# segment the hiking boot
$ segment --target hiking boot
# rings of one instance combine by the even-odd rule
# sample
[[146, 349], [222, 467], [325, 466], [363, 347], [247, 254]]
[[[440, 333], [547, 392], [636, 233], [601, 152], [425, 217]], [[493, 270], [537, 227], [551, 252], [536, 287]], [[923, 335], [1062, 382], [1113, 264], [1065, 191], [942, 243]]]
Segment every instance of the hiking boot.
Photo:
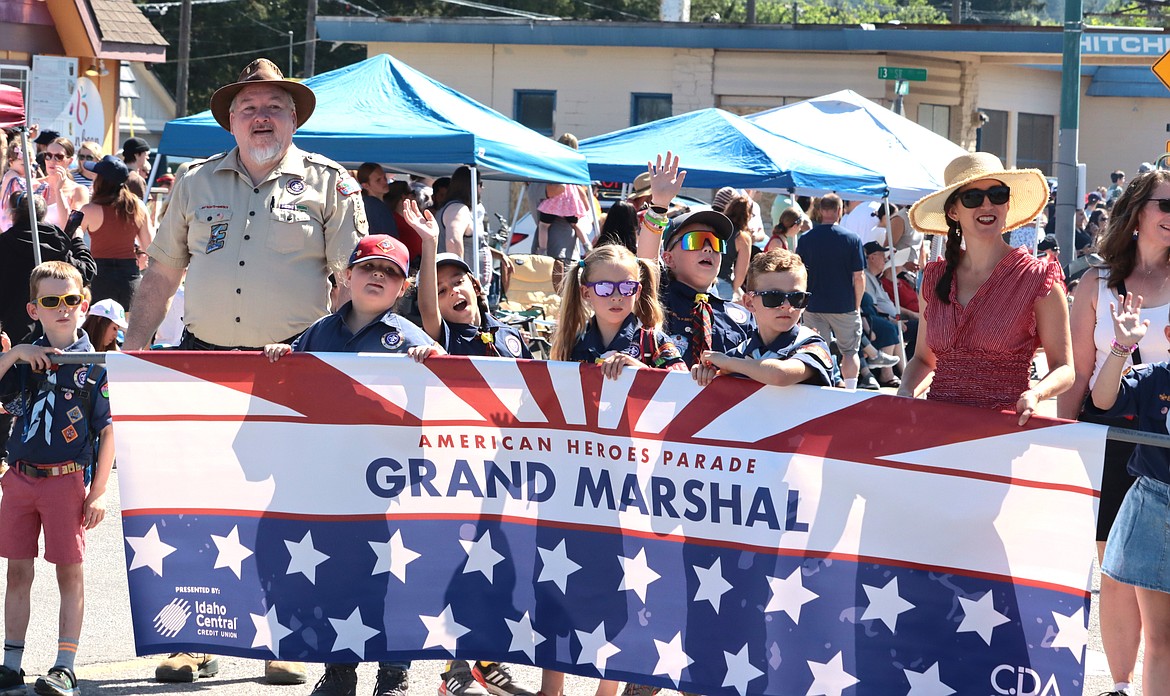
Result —
[[0, 665], [0, 694], [8, 694], [23, 693], [26, 691], [25, 678], [25, 674], [23, 670], [13, 670], [7, 667]]
[[451, 662], [450, 669], [440, 675], [442, 680], [438, 690], [439, 696], [488, 696], [488, 691], [475, 679], [467, 661], [456, 660]]
[[73, 696], [79, 692], [76, 677], [71, 669], [63, 666], [53, 666], [46, 675], [37, 679], [34, 686], [35, 693], [41, 696]]
[[409, 679], [407, 670], [380, 662], [373, 691], [373, 696], [406, 696], [409, 688]]
[[357, 677], [355, 664], [326, 664], [324, 673], [309, 696], [356, 696]]
[[622, 696], [654, 696], [662, 689], [655, 687], [631, 683], [628, 683], [622, 693]]
[[305, 664], [301, 662], [266, 660], [264, 672], [266, 683], [274, 685], [295, 685], [305, 683], [307, 678]]
[[516, 684], [506, 666], [496, 662], [489, 663], [485, 666], [478, 661], [471, 671], [475, 680], [485, 687], [490, 693], [496, 696], [535, 696], [530, 692]]
[[161, 682], [193, 682], [199, 678], [215, 676], [219, 671], [218, 659], [214, 656], [204, 653], [196, 653], [180, 652], [171, 654], [157, 665], [155, 673], [155, 680]]

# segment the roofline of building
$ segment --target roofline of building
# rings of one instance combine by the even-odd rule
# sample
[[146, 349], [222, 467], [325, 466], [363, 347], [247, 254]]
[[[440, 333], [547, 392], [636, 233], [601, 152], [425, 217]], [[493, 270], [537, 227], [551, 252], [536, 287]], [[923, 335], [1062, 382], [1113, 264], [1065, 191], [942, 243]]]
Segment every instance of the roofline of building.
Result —
[[[1062, 54], [1064, 32], [1060, 26], [977, 25], [761, 25], [685, 22], [628, 22], [473, 18], [445, 19], [406, 17], [383, 18], [318, 16], [316, 25], [321, 40], [363, 43], [383, 42], [603, 46], [785, 51], [924, 52], [961, 52], [967, 54]], [[1085, 27], [1084, 55], [1161, 55], [1170, 49], [1170, 32], [1162, 29], [1137, 30], [1115, 27]]]

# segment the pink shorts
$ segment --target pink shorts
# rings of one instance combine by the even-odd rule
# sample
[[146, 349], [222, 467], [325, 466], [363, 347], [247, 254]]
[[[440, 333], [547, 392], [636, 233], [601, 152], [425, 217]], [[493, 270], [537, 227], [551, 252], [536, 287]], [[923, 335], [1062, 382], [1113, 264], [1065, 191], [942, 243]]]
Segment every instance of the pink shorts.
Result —
[[0, 557], [17, 560], [37, 558], [38, 554], [38, 538], [43, 527], [45, 538], [45, 561], [60, 565], [82, 563], [85, 549], [85, 530], [82, 523], [84, 502], [86, 497], [83, 471], [56, 477], [42, 478], [28, 477], [13, 467], [0, 478], [0, 531]]

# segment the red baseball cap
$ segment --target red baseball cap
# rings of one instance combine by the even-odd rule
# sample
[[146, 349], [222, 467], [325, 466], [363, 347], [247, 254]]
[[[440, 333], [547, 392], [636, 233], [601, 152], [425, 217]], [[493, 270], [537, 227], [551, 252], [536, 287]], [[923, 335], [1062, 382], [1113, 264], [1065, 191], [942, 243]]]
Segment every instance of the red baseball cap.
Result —
[[409, 253], [406, 247], [397, 239], [388, 235], [370, 235], [361, 239], [350, 256], [348, 267], [372, 258], [379, 258], [393, 262], [400, 270], [404, 277], [408, 276], [409, 258]]

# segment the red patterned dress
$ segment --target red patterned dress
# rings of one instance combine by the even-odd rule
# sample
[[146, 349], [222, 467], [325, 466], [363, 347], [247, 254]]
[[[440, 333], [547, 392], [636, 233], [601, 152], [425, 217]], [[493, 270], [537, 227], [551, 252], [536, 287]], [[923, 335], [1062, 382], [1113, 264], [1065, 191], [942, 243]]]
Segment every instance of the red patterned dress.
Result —
[[1029, 387], [1030, 363], [1039, 344], [1034, 303], [1049, 293], [1060, 276], [1060, 266], [1036, 258], [1019, 248], [1015, 248], [1002, 258], [965, 308], [957, 300], [957, 283], [951, 283], [950, 304], [941, 303], [933, 291], [945, 267], [942, 259], [926, 265], [922, 290], [926, 302], [927, 342], [937, 359], [928, 399], [1001, 410], [1013, 410], [1020, 394]]

